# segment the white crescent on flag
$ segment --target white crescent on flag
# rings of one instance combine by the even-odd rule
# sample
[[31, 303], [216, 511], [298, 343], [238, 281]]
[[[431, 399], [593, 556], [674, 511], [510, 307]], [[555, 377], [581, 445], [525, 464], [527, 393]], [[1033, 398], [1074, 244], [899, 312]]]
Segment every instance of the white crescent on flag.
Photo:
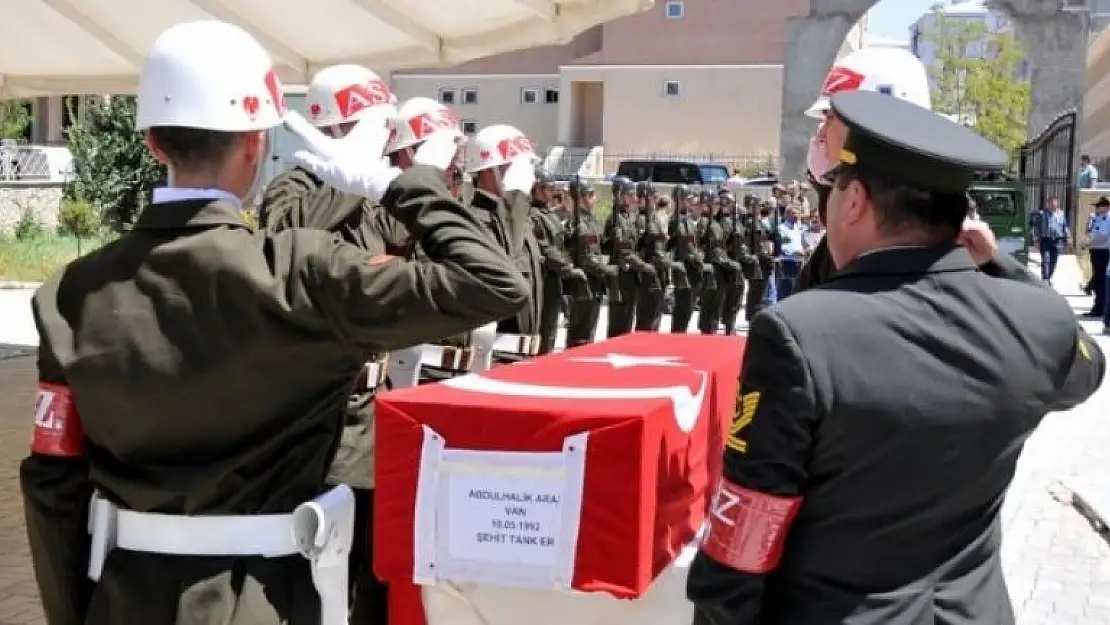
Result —
[[[688, 433], [692, 431], [700, 415], [708, 387], [709, 375], [704, 371], [696, 371], [700, 381], [697, 393], [692, 393], [687, 385], [655, 387], [576, 387], [545, 385], [492, 379], [475, 373], [447, 380], [440, 384], [457, 389], [481, 393], [511, 396], [562, 399], [608, 400], [665, 398], [671, 400], [676, 424], [682, 432]], [[569, 358], [568, 361], [607, 363], [616, 368], [647, 366], [682, 367], [680, 359], [673, 357], [650, 357], [609, 354], [604, 357]]]

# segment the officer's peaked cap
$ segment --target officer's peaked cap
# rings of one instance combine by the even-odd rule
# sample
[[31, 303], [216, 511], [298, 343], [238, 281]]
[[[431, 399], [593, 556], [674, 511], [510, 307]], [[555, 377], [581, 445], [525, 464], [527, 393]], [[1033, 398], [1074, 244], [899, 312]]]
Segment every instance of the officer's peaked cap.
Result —
[[1004, 151], [971, 130], [927, 109], [880, 92], [856, 91], [837, 94], [831, 100], [831, 106], [836, 115], [849, 129], [844, 147], [839, 155], [840, 164], [834, 171], [846, 165], [885, 181], [927, 191], [962, 194], [971, 186], [975, 173], [1001, 171], [1007, 166], [1009, 159]]

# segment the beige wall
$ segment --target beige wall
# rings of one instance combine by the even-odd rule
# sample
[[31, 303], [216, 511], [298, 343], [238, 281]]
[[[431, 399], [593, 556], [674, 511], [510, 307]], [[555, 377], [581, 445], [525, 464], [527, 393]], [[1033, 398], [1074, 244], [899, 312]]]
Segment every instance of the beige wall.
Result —
[[[576, 81], [603, 83], [602, 128], [606, 159], [621, 154], [675, 153], [707, 155], [711, 153], [733, 156], [752, 156], [777, 153], [781, 99], [782, 67], [777, 65], [756, 66], [626, 66], [564, 67], [562, 75], [563, 92], [573, 92]], [[592, 147], [575, 143], [574, 112], [564, 108], [560, 115], [560, 143], [576, 147]], [[666, 81], [679, 83], [679, 96], [663, 95]]]
[[[1081, 135], [1080, 152], [1090, 154], [1095, 162], [1100, 161], [1110, 156], [1110, 28], [1101, 32], [1089, 45], [1086, 76], [1087, 88], [1084, 101], [1084, 118], [1080, 129]], [[1104, 176], [1106, 172], [1099, 172]]]
[[[455, 91], [455, 103], [452, 108], [461, 120], [475, 122], [478, 128], [497, 123], [504, 123], [516, 126], [544, 151], [556, 144], [556, 134], [560, 104], [549, 104], [546, 100], [546, 90], [558, 90], [560, 86], [559, 75], [549, 74], [455, 75], [417, 74], [395, 74], [391, 75], [391, 87], [401, 101], [416, 96], [439, 98], [441, 88]], [[477, 90], [478, 104], [464, 104], [462, 94], [464, 88]], [[522, 92], [527, 89], [537, 91], [537, 102], [524, 104]], [[566, 95], [559, 92], [559, 100]]]

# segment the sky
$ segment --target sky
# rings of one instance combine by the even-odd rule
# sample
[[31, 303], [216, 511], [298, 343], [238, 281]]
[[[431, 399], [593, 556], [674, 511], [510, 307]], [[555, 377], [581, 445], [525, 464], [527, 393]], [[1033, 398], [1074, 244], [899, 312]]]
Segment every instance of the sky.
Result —
[[932, 7], [938, 0], [881, 0], [871, 11], [868, 24], [869, 32], [879, 37], [905, 41], [909, 39], [909, 26]]

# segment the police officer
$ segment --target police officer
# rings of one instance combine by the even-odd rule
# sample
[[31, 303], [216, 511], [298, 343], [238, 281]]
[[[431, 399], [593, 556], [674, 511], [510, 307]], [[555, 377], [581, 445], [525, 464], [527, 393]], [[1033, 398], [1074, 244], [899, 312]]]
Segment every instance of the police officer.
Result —
[[637, 298], [636, 331], [659, 331], [665, 304], [665, 291], [669, 283], [670, 263], [666, 253], [667, 231], [667, 223], [661, 213], [654, 187], [650, 182], [642, 183], [650, 186], [643, 191], [643, 205], [637, 219], [637, 228], [640, 234], [637, 246], [639, 256], [647, 267], [641, 277], [640, 287]]
[[[880, 91], [926, 108], [931, 108], [930, 86], [926, 69], [919, 59], [907, 51], [898, 49], [873, 47], [861, 49], [847, 56], [831, 68], [821, 89], [821, 94], [806, 112], [807, 116], [821, 121], [818, 131], [811, 140], [807, 154], [807, 176], [817, 196], [817, 208], [819, 217], [824, 224], [828, 198], [832, 187], [824, 178], [824, 174], [837, 159], [846, 134], [846, 127], [836, 119], [829, 106], [829, 98], [835, 93], [851, 90]], [[828, 280], [836, 270], [825, 237], [817, 245], [795, 279], [793, 293], [818, 285]]]
[[[278, 175], [268, 184], [259, 208], [260, 224], [273, 233], [296, 227], [312, 228], [336, 233], [342, 239], [375, 255], [391, 254], [404, 255], [410, 239], [407, 230], [385, 210], [361, 196], [342, 192], [322, 180], [306, 168], [298, 166]], [[380, 385], [383, 389], [388, 381], [385, 355], [375, 354], [356, 374], [357, 380], [347, 403], [346, 422], [334, 463], [329, 473], [329, 484], [349, 484], [356, 492], [356, 526], [369, 528], [373, 515], [373, 401]], [[339, 65], [323, 69], [314, 76], [306, 94], [306, 109], [310, 123], [328, 135], [337, 138], [345, 137], [357, 123], [369, 115], [389, 116], [395, 113], [393, 94], [376, 73], [356, 65]], [[351, 554], [352, 616], [356, 621], [383, 622], [386, 617], [386, 588], [372, 573], [372, 543], [369, 532], [356, 532]]]
[[847, 130], [828, 205], [828, 246], [840, 270], [827, 283], [785, 300], [756, 317], [749, 331], [737, 411], [727, 439], [723, 473], [712, 501], [709, 529], [688, 577], [688, 595], [697, 607], [699, 624], [742, 625], [1014, 624], [1014, 617], [1002, 572], [1000, 508], [1023, 445], [1047, 412], [1072, 408], [1094, 394], [1105, 374], [1105, 355], [1076, 321], [1069, 304], [1008, 255], [1000, 255], [988, 227], [978, 221], [961, 234], [973, 170], [998, 171], [1009, 162], [1006, 154], [969, 130], [919, 106], [875, 92], [858, 91], [834, 95], [830, 105]]
[[564, 291], [568, 292], [572, 298], [589, 300], [591, 296], [584, 272], [573, 265], [565, 252], [564, 239], [564, 221], [554, 212], [553, 184], [550, 176], [545, 170], [536, 170], [536, 182], [532, 190], [531, 215], [534, 225], [534, 232], [543, 260], [543, 299], [540, 317], [540, 354], [553, 352], [556, 342], [559, 317]]
[[634, 325], [640, 286], [650, 266], [645, 263], [637, 251], [640, 235], [638, 206], [645, 196], [649, 183], [640, 182], [635, 185], [626, 177], [617, 177], [612, 181], [613, 210], [606, 224], [601, 245], [608, 255], [610, 265], [616, 268], [618, 274], [617, 293], [610, 292], [607, 334], [609, 338], [630, 332]]
[[669, 237], [668, 246], [671, 250], [674, 261], [684, 266], [687, 279], [686, 288], [676, 283], [674, 309], [671, 328], [671, 333], [685, 333], [689, 331], [689, 324], [702, 287], [707, 280], [712, 281], [712, 268], [705, 260], [705, 256], [700, 244], [700, 230], [702, 210], [698, 194], [683, 185], [677, 185], [673, 192], [676, 204], [668, 230]]
[[739, 210], [734, 196], [725, 189], [720, 195], [722, 207], [719, 222], [725, 236], [727, 257], [732, 261], [730, 279], [724, 284], [723, 311], [722, 320], [725, 334], [735, 334], [735, 324], [744, 300], [745, 290], [745, 279], [750, 280], [762, 277], [757, 258], [751, 253], [747, 244], [747, 235], [743, 220], [743, 216]]
[[575, 266], [583, 270], [588, 279], [590, 295], [588, 299], [576, 298], [571, 304], [568, 317], [565, 347], [569, 348], [592, 342], [597, 326], [603, 296], [608, 288], [610, 296], [610, 307], [620, 302], [621, 293], [616, 284], [618, 280], [617, 267], [607, 263], [600, 244], [601, 228], [594, 213], [596, 194], [592, 186], [576, 177], [570, 184], [568, 191], [573, 205], [572, 215], [567, 221], [564, 241]]
[[152, 153], [168, 166], [173, 187], [159, 189], [133, 230], [102, 249], [73, 262], [42, 286], [32, 301], [40, 341], [38, 398], [31, 454], [21, 463], [20, 476], [30, 547], [46, 618], [52, 624], [172, 623], [190, 625], [246, 620], [257, 625], [346, 623], [348, 598], [343, 575], [315, 575], [312, 544], [343, 557], [355, 531], [351, 490], [325, 484], [344, 423], [344, 405], [366, 356], [456, 332], [512, 314], [528, 299], [528, 285], [466, 209], [448, 197], [442, 165], [457, 149], [452, 140], [431, 146], [419, 157], [423, 165], [401, 174], [366, 156], [382, 152], [387, 134], [384, 120], [367, 118], [338, 146], [291, 113], [288, 121], [320, 154], [305, 161], [332, 172], [320, 178], [344, 192], [363, 192], [417, 233], [432, 259], [418, 264], [371, 254], [316, 229], [257, 233], [241, 219], [241, 202], [254, 196], [267, 155], [267, 133], [282, 122], [282, 89], [265, 48], [237, 26], [206, 20], [176, 25], [156, 38], [139, 80], [137, 122]]
[[482, 357], [494, 356], [499, 362], [513, 362], [538, 354], [540, 346], [540, 316], [543, 305], [543, 259], [531, 214], [531, 192], [536, 180], [534, 167], [538, 161], [532, 142], [516, 127], [498, 124], [485, 127], [467, 145], [467, 169], [472, 179], [474, 192], [471, 206], [532, 286], [530, 303], [514, 316], [498, 321], [493, 345], [479, 345], [483, 352]]

